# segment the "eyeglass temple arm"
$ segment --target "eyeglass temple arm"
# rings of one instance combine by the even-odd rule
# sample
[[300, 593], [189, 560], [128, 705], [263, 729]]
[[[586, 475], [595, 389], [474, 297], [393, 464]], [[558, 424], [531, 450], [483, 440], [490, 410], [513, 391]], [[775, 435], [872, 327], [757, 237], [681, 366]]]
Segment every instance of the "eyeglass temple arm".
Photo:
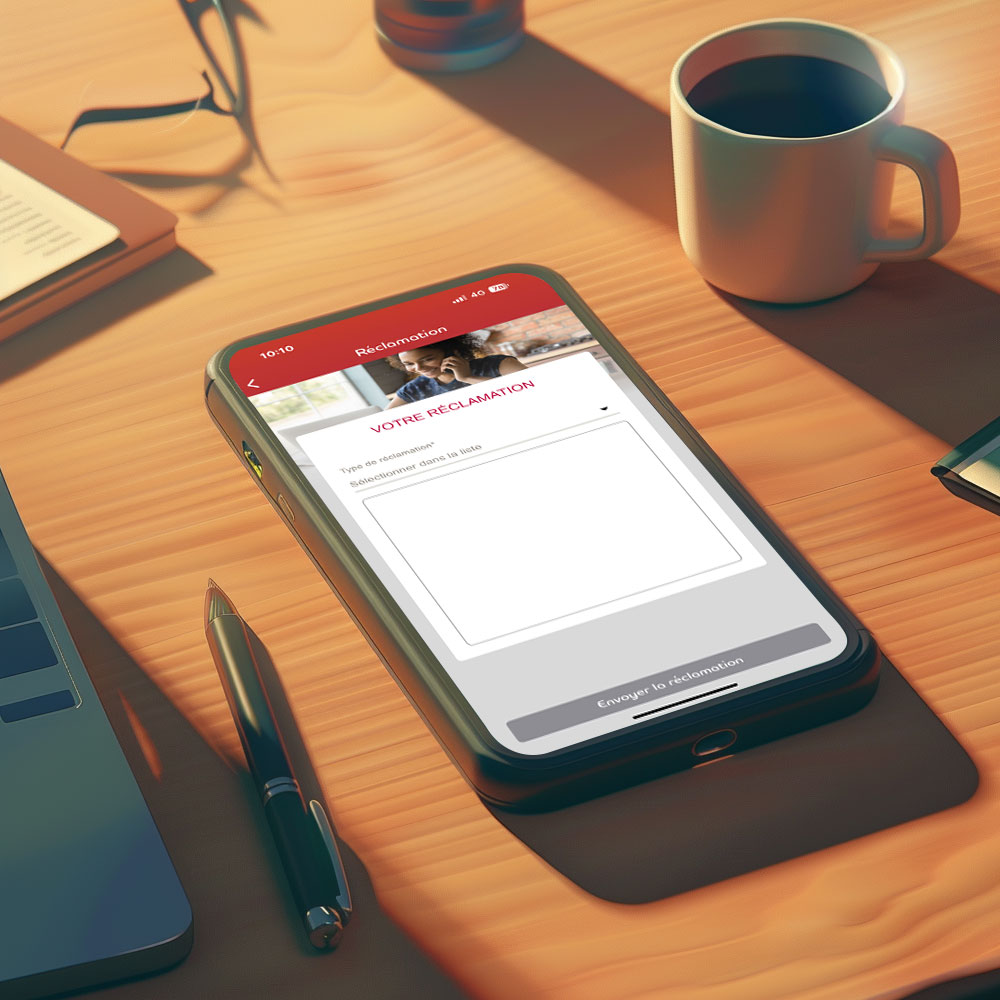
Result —
[[[241, 120], [246, 108], [246, 76], [243, 50], [232, 19], [221, 0], [180, 0], [184, 15], [198, 43], [225, 92], [235, 117]], [[210, 7], [215, 10], [222, 25], [236, 78], [234, 89], [222, 68], [216, 54], [206, 38], [201, 23], [201, 16]], [[247, 8], [257, 21], [259, 17], [251, 8]]]
[[199, 110], [208, 110], [221, 115], [233, 114], [218, 106], [214, 97], [214, 87], [207, 73], [203, 71], [201, 75], [208, 88], [207, 94], [191, 100], [166, 104], [113, 108], [95, 108], [82, 111], [72, 123], [59, 148], [64, 149], [72, 135], [80, 128], [90, 124], [121, 122], [164, 117]]

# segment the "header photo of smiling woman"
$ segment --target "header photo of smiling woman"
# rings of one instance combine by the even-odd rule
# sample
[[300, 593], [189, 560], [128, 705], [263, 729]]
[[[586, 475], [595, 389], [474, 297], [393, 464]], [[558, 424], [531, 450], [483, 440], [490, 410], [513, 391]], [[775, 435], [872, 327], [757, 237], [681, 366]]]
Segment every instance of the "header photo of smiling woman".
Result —
[[389, 363], [413, 376], [397, 390], [387, 408], [419, 401], [457, 389], [463, 388], [526, 368], [517, 358], [507, 354], [483, 354], [477, 339], [469, 335], [465, 335], [444, 340], [398, 354]]

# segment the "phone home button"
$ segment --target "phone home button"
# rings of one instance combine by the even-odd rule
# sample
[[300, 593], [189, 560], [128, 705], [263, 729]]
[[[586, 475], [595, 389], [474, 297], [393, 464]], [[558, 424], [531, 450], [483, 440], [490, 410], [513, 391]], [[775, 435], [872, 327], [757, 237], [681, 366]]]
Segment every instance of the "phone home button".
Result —
[[692, 752], [695, 756], [704, 757], [729, 748], [735, 741], [737, 737], [736, 732], [730, 729], [724, 729], [707, 735], [697, 740], [692, 747]]

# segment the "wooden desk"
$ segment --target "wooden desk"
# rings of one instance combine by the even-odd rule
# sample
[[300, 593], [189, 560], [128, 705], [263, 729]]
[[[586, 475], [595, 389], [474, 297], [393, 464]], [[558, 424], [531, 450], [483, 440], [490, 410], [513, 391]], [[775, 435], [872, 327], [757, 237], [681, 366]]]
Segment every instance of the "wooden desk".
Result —
[[[861, 291], [810, 310], [766, 309], [728, 301], [703, 283], [683, 256], [676, 235], [669, 167], [668, 68], [696, 39], [733, 21], [788, 13], [778, 2], [692, 4], [671, 0], [530, 0], [532, 39], [509, 61], [481, 75], [429, 80], [397, 70], [375, 46], [369, 0], [285, 0], [239, 22], [252, 77], [254, 122], [271, 174], [257, 158], [216, 145], [218, 122], [171, 132], [123, 154], [120, 126], [84, 129], [70, 147], [96, 165], [111, 165], [179, 216], [181, 253], [0, 347], [0, 461], [39, 550], [207, 745], [238, 766], [239, 748], [201, 631], [201, 599], [209, 573], [223, 584], [271, 647], [343, 836], [366, 864], [384, 906], [472, 993], [486, 997], [666, 997], [687, 1000], [894, 997], [941, 977], [1000, 964], [1000, 676], [997, 657], [1000, 520], [949, 496], [927, 473], [931, 462], [997, 411], [1000, 137], [995, 41], [1000, 7], [991, 2], [807, 0], [794, 13], [843, 23], [881, 37], [901, 55], [911, 77], [908, 121], [941, 134], [955, 149], [963, 185], [964, 218], [956, 239], [933, 262], [885, 268]], [[960, 808], [693, 893], [636, 908], [604, 904], [562, 879], [498, 825], [467, 788], [211, 426], [202, 402], [202, 365], [215, 348], [241, 335], [511, 259], [542, 262], [564, 272], [870, 627], [899, 668], [964, 743], [983, 775], [979, 793]], [[92, 5], [46, 0], [6, 12], [0, 113], [57, 143], [77, 111], [117, 79], [125, 104], [182, 68], [196, 84], [200, 57], [172, 0]], [[917, 217], [916, 185], [904, 177], [897, 200], [901, 220]], [[142, 995], [162, 995], [170, 980], [152, 980]]]

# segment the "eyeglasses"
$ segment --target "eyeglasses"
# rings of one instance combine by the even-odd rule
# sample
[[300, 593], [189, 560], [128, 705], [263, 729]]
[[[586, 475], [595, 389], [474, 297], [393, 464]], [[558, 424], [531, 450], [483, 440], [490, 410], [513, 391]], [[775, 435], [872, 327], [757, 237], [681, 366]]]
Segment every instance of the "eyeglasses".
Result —
[[[208, 66], [199, 72], [207, 91], [199, 96], [178, 101], [157, 101], [129, 106], [105, 106], [89, 108], [79, 113], [70, 126], [61, 145], [64, 149], [75, 134], [86, 126], [171, 118], [177, 120], [142, 136], [134, 136], [127, 145], [119, 143], [110, 158], [115, 161], [114, 166], [102, 161], [99, 165], [107, 169], [127, 170], [134, 175], [133, 165], [157, 154], [158, 139], [164, 136], [169, 140], [201, 111], [220, 119], [233, 118], [241, 135], [241, 159], [247, 159], [247, 151], [261, 156], [248, 116], [248, 92], [246, 66], [243, 50], [232, 18], [221, 0], [176, 0]], [[131, 81], [134, 89], [145, 83], [149, 84], [157, 69], [155, 62], [144, 60]], [[216, 147], [220, 144], [200, 126], [193, 141], [203, 148]], [[108, 159], [108, 142], [103, 142], [96, 158], [103, 161]], [[227, 155], [224, 169], [232, 170], [238, 159]], [[241, 9], [256, 19], [252, 9], [241, 3]], [[199, 170], [199, 177], [223, 171]]]

